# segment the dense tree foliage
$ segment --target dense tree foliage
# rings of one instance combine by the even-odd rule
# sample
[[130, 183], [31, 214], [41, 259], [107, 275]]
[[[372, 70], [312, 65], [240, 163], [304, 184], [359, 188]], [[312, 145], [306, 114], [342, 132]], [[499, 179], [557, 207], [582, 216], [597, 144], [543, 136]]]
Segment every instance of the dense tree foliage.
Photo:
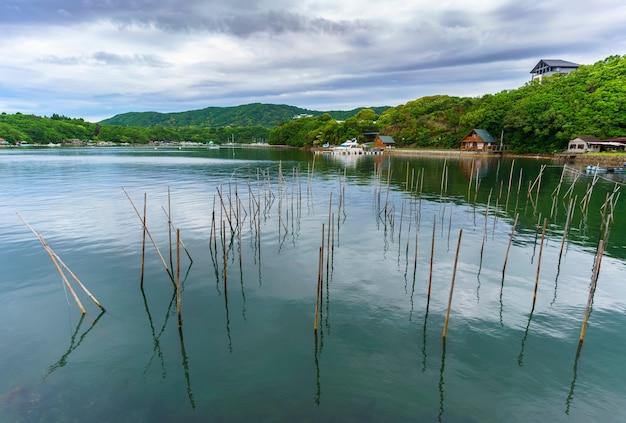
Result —
[[[295, 106], [256, 103], [231, 107], [208, 107], [203, 109], [172, 113], [144, 112], [133, 112], [117, 115], [99, 123], [111, 125], [148, 127], [152, 126], [175, 127], [195, 126], [200, 127], [246, 127], [259, 126], [272, 128], [299, 115], [307, 115], [318, 116], [324, 113], [319, 111], [304, 109]], [[361, 110], [360, 108], [349, 111], [339, 111], [327, 112], [336, 119], [344, 119], [353, 116]], [[379, 113], [390, 107], [373, 108]]]
[[[414, 146], [422, 148], [458, 148], [462, 138], [474, 128], [486, 129], [497, 139], [503, 134], [505, 143], [512, 151], [532, 153], [564, 151], [569, 140], [579, 136], [591, 135], [603, 138], [626, 136], [626, 56], [611, 56], [592, 65], [584, 66], [566, 76], [553, 76], [528, 82], [520, 88], [475, 98], [465, 98], [442, 95], [425, 97], [391, 108], [361, 108], [343, 112], [319, 112], [283, 105], [252, 104], [227, 108], [213, 107], [194, 111], [165, 114], [151, 112], [123, 114], [97, 124], [54, 114], [49, 118], [20, 114], [0, 114], [0, 136], [11, 143], [18, 141], [53, 143], [74, 139], [117, 142], [144, 143], [151, 141], [169, 141], [226, 142], [233, 139], [237, 142], [268, 141], [272, 144], [303, 146], [340, 143], [355, 137], [362, 141], [371, 140], [369, 134], [377, 132], [393, 136], [398, 146]], [[312, 115], [294, 119], [295, 115]]]

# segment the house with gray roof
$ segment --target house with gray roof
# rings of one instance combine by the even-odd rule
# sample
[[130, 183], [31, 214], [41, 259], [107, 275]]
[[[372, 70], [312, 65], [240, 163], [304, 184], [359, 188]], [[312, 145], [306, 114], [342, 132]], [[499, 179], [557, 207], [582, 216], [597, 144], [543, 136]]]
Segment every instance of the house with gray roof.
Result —
[[556, 74], [561, 74], [563, 75], [568, 74], [577, 69], [580, 65], [575, 63], [563, 60], [547, 59], [541, 59], [530, 72], [532, 76], [532, 80], [536, 79], [540, 79], [544, 77]]

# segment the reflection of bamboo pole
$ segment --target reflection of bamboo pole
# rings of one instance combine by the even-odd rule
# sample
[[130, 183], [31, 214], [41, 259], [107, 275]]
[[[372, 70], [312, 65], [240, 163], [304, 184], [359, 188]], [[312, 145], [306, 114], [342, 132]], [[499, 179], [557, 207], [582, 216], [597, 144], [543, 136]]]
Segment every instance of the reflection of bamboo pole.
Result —
[[597, 280], [599, 275], [600, 267], [604, 249], [604, 240], [599, 241], [598, 251], [596, 255], [596, 262], [594, 267], [586, 309], [585, 314], [582, 325], [579, 340], [579, 348], [583, 344], [587, 326], [588, 320], [590, 314], [591, 306], [597, 283]]
[[[157, 245], [152, 236], [147, 228], [144, 224], [144, 226], [146, 233], [150, 239], [161, 261], [173, 284], [175, 285], [174, 278], [163, 257]], [[129, 200], [134, 210], [139, 218], [143, 224], [144, 222], [135, 205], [126, 190], [123, 187], [122, 189]]]
[[318, 273], [316, 295], [315, 320], [314, 321], [314, 332], [317, 333], [319, 318], [319, 303], [321, 296], [322, 279], [323, 257], [323, 247], [320, 246], [319, 250], [318, 267]]
[[428, 310], [429, 306], [431, 291], [433, 271], [434, 248], [435, 240], [436, 217], [434, 214], [433, 228], [431, 246], [430, 266], [429, 279], [428, 288], [427, 301], [426, 310]]
[[148, 194], [144, 193], [144, 199], [143, 220], [142, 218], [143, 226], [142, 248], [141, 269], [141, 275], [140, 286], [142, 290], [143, 288], [145, 261], [146, 227], [146, 221], [147, 195]]
[[227, 286], [227, 257], [226, 236], [226, 232], [225, 221], [222, 221], [222, 225], [223, 247], [223, 271], [224, 289], [226, 292]]
[[180, 229], [176, 229], [176, 255], [177, 265], [176, 269], [177, 291], [177, 304], [178, 324], [179, 329], [182, 327], [181, 308], [181, 290], [180, 267], [180, 249], [181, 245], [180, 238]]
[[454, 265], [451, 286], [450, 291], [447, 311], [445, 320], [444, 325], [443, 334], [442, 336], [444, 340], [446, 339], [448, 324], [451, 306], [453, 295], [454, 286], [458, 260], [459, 253], [461, 242], [463, 229], [460, 229]]
[[506, 252], [502, 271], [503, 277], [504, 279], [505, 270], [507, 265], [508, 257], [513, 238], [515, 231], [516, 226], [518, 221], [519, 213], [516, 213], [515, 220], [512, 229]]

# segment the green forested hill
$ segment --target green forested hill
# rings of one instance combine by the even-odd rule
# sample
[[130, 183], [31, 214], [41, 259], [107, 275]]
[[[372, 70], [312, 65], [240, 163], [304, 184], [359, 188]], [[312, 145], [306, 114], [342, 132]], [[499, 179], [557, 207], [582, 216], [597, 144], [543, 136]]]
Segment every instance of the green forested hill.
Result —
[[[297, 115], [310, 115], [317, 116], [323, 113], [319, 111], [304, 109], [295, 106], [256, 103], [231, 107], [208, 107], [203, 109], [170, 113], [146, 112], [131, 112], [117, 115], [111, 118], [102, 121], [101, 124], [146, 127], [153, 126], [176, 127], [194, 126], [199, 127], [247, 127], [258, 126], [271, 128], [290, 120]], [[350, 111], [336, 111], [328, 112], [334, 119], [343, 120], [356, 114], [360, 109], [355, 109]], [[379, 113], [390, 107], [376, 107]]]

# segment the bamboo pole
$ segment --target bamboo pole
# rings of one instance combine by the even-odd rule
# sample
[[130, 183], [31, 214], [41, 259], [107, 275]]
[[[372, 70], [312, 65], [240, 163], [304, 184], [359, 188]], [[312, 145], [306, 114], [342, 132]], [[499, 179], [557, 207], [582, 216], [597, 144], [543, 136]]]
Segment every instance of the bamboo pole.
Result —
[[545, 234], [547, 223], [547, 218], [544, 218], [544, 220], [541, 240], [540, 247], [539, 255], [537, 264], [537, 268], [535, 284], [533, 298], [533, 309], [536, 300], [538, 287], [541, 263], [542, 253], [544, 242]]
[[[193, 260], [186, 246], [182, 240], [181, 238], [180, 243], [181, 245], [186, 254], [190, 260], [192, 263], [193, 261]], [[170, 217], [164, 208], [162, 206], [162, 209], [166, 215], [168, 219], [169, 224], [171, 229], [175, 229]]]
[[516, 213], [515, 220], [512, 229], [505, 256], [505, 258], [502, 271], [503, 279], [504, 279], [505, 270], [507, 265], [509, 253], [515, 231], [519, 216], [519, 213]]
[[459, 233], [459, 237], [456, 252], [454, 266], [451, 285], [450, 291], [447, 311], [444, 326], [442, 338], [445, 340], [447, 335], [447, 330], [452, 301], [455, 279], [457, 267], [459, 253], [461, 242], [463, 229], [460, 229]]
[[63, 281], [65, 285], [69, 290], [76, 303], [80, 309], [83, 315], [87, 313], [79, 298], [67, 279], [56, 258], [57, 257], [50, 247], [47, 244], [42, 235], [36, 232], [25, 220], [18, 212], [17, 214], [20, 218], [26, 225], [37, 237], [40, 241], [45, 250], [47, 251], [51, 259], [57, 270], [61, 276]]
[[586, 330], [591, 309], [591, 306], [595, 292], [597, 284], [597, 280], [599, 275], [600, 267], [604, 249], [605, 242], [602, 240], [599, 241], [598, 251], [596, 255], [596, 261], [592, 277], [588, 299], [579, 339], [579, 348], [582, 346], [586, 332]]
[[140, 220], [144, 226], [146, 233], [151, 241], [160, 259], [174, 286], [175, 286], [175, 282], [174, 277], [171, 272], [166, 263], [157, 245], [144, 222], [136, 207], [131, 198], [127, 192], [123, 187], [122, 189], [129, 200], [133, 208]]
[[174, 267], [173, 266], [172, 237], [172, 225], [170, 217], [171, 215], [171, 209], [170, 192], [170, 188], [168, 185], [168, 213], [166, 213], [168, 217], [168, 223], [169, 245], [169, 250], [170, 268]]
[[504, 206], [504, 210], [506, 213], [509, 209], [509, 197], [511, 194], [511, 183], [513, 180], [513, 169], [515, 166], [515, 158], [511, 163], [511, 171], [509, 174], [509, 183], [508, 187], [506, 191], [506, 205]]

